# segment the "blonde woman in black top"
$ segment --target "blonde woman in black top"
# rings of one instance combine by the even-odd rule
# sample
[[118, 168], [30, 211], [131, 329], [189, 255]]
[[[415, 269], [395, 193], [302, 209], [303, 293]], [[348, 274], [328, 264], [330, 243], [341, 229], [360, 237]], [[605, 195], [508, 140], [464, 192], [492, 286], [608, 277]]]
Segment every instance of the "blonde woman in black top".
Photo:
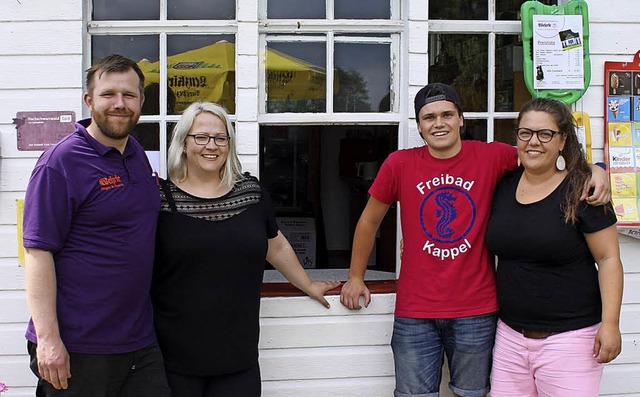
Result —
[[259, 396], [261, 391], [258, 357], [260, 290], [266, 259], [295, 286], [329, 308], [324, 292], [339, 286], [339, 282], [312, 281], [302, 267], [289, 243], [278, 229], [270, 199], [256, 178], [241, 173], [241, 166], [237, 155], [235, 133], [225, 110], [217, 104], [197, 101], [186, 109], [174, 130], [168, 154], [169, 181], [162, 181], [162, 208], [158, 225], [155, 272], [152, 292], [155, 314], [155, 324], [173, 397], [242, 396]]

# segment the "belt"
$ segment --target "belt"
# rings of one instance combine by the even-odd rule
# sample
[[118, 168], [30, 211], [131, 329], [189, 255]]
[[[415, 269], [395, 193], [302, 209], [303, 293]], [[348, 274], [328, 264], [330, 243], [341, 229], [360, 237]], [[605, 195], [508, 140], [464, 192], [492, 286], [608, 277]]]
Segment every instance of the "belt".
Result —
[[515, 327], [505, 323], [508, 326], [517, 332], [522, 334], [525, 338], [532, 339], [545, 339], [553, 335], [558, 334], [562, 332], [556, 331], [544, 331], [532, 330], [520, 328]]
[[547, 331], [541, 331], [522, 329], [518, 331], [526, 338], [533, 339], [545, 339], [550, 336], [555, 335], [560, 333], [561, 332]]

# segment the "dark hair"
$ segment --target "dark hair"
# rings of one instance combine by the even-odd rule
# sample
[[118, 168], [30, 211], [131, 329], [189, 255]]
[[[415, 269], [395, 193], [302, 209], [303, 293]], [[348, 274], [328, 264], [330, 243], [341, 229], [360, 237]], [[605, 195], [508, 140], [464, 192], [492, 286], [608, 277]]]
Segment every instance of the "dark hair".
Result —
[[457, 92], [449, 85], [442, 83], [430, 83], [419, 90], [414, 99], [414, 107], [416, 120], [419, 124], [419, 112], [424, 105], [441, 100], [452, 102], [456, 107], [460, 116], [463, 116], [462, 107]]
[[561, 153], [565, 159], [568, 173], [566, 178], [568, 185], [562, 206], [564, 213], [565, 224], [575, 224], [577, 217], [577, 213], [584, 185], [591, 175], [591, 169], [587, 161], [581, 145], [578, 140], [575, 129], [576, 127], [576, 122], [569, 107], [564, 103], [554, 99], [546, 98], [534, 98], [523, 105], [518, 116], [518, 126], [525, 113], [533, 111], [544, 112], [552, 116], [556, 123], [560, 132], [566, 136], [564, 147]]
[[94, 77], [97, 73], [99, 77], [106, 73], [116, 72], [117, 73], [123, 73], [132, 70], [138, 75], [140, 82], [140, 92], [143, 93], [145, 76], [139, 67], [134, 61], [119, 54], [112, 54], [100, 59], [93, 64], [90, 68], [86, 70], [86, 83], [87, 91], [91, 94], [94, 88]]

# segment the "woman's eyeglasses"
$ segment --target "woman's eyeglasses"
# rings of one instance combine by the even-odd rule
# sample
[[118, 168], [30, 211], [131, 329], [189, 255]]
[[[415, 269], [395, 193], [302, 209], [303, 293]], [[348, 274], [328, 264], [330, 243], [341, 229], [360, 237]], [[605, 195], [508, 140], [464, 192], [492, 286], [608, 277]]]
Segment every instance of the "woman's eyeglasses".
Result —
[[534, 130], [524, 127], [520, 127], [515, 129], [516, 134], [518, 139], [524, 142], [529, 142], [532, 138], [535, 133], [539, 142], [543, 143], [547, 143], [551, 141], [556, 134], [561, 134], [561, 132], [549, 129]]
[[194, 141], [197, 145], [206, 146], [212, 139], [217, 147], [222, 147], [227, 146], [229, 142], [230, 138], [229, 136], [212, 136], [205, 134], [187, 134], [187, 136], [193, 137]]

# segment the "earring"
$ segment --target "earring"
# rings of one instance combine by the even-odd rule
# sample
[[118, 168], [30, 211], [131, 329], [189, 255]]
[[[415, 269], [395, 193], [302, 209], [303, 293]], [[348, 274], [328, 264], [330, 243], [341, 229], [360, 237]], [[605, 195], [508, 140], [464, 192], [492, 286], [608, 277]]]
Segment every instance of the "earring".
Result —
[[560, 151], [556, 161], [556, 168], [560, 171], [561, 171], [565, 170], [566, 166], [566, 162], [565, 159]]

